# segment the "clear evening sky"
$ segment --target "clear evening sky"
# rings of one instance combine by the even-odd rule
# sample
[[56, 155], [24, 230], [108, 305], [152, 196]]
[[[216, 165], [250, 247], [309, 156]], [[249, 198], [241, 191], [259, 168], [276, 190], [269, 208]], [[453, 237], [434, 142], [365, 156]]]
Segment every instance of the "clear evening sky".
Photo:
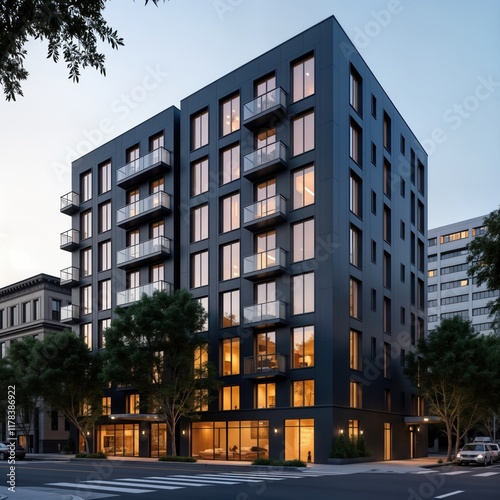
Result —
[[106, 48], [106, 78], [92, 69], [83, 70], [79, 85], [68, 80], [65, 62], [55, 64], [46, 58], [46, 45], [36, 41], [29, 43], [26, 64], [30, 77], [23, 85], [24, 96], [13, 102], [0, 101], [0, 288], [42, 272], [59, 276], [59, 270], [70, 266], [70, 253], [59, 250], [59, 234], [71, 228], [71, 218], [59, 212], [59, 196], [71, 191], [70, 172], [71, 161], [172, 105], [179, 106], [181, 99], [331, 15], [336, 17], [429, 155], [429, 188], [428, 227], [432, 228], [489, 213], [500, 206], [500, 3], [496, 0], [227, 0], [174, 0], [145, 7], [142, 0], [115, 0], [108, 4], [104, 16], [125, 40], [125, 46], [116, 51]]

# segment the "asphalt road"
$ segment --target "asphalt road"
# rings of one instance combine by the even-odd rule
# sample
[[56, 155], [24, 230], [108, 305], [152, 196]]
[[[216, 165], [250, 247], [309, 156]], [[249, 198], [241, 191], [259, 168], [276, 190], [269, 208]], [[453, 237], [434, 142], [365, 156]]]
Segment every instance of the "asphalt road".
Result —
[[199, 464], [174, 464], [150, 462], [121, 462], [114, 460], [85, 462], [81, 461], [55, 462], [24, 461], [16, 463], [16, 493], [9, 492], [6, 487], [8, 466], [5, 462], [0, 464], [0, 495], [7, 495], [8, 500], [97, 500], [107, 498], [126, 500], [204, 499], [231, 500], [258, 500], [262, 499], [285, 500], [303, 499], [310, 500], [420, 500], [424, 499], [473, 500], [484, 498], [491, 500], [500, 499], [500, 464], [486, 467], [476, 466], [457, 467], [450, 466], [409, 471], [403, 467], [390, 472], [339, 472], [339, 468], [278, 469], [270, 469], [242, 466]]

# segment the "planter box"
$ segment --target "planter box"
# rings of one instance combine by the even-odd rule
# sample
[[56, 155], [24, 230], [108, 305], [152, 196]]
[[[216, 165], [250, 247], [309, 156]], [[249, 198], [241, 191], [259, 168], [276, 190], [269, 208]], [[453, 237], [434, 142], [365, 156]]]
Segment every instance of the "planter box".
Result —
[[356, 457], [354, 458], [328, 458], [327, 461], [328, 464], [341, 465], [355, 464], [362, 463], [373, 462], [377, 461], [376, 458], [372, 457]]

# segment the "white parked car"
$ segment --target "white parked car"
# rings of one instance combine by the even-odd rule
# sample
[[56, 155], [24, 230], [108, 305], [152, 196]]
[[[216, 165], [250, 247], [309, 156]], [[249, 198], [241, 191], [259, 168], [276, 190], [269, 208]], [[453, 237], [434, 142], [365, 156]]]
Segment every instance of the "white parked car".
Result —
[[474, 463], [485, 465], [492, 464], [493, 462], [493, 457], [492, 452], [490, 447], [488, 443], [483, 443], [474, 442], [465, 445], [457, 454], [456, 459], [455, 459], [458, 465]]

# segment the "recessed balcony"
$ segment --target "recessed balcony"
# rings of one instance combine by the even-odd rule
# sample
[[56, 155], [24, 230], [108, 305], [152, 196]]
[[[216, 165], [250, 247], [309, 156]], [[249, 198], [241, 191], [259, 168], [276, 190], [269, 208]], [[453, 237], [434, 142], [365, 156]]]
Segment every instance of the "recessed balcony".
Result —
[[72, 266], [74, 267], [70, 267], [60, 270], [60, 286], [74, 286], [78, 284], [80, 279], [80, 272], [79, 268]]
[[286, 376], [286, 358], [283, 354], [277, 354], [258, 355], [244, 358], [244, 378], [251, 379], [282, 377]]
[[243, 173], [244, 177], [251, 181], [254, 181], [260, 179], [287, 168], [286, 159], [286, 146], [280, 141], [279, 141], [256, 150], [244, 156], [243, 167]]
[[272, 197], [265, 199], [244, 207], [243, 214], [243, 227], [252, 231], [259, 231], [276, 225], [286, 221], [287, 220], [286, 209], [286, 199], [281, 195], [277, 195]]
[[150, 296], [152, 296], [155, 291], [165, 291], [168, 293], [172, 293], [173, 289], [173, 285], [165, 281], [158, 281], [141, 286], [121, 291], [117, 293], [117, 306], [123, 306], [128, 305], [138, 301], [142, 298], [143, 294]]
[[170, 256], [171, 240], [163, 236], [159, 236], [144, 242], [128, 247], [117, 252], [117, 267], [126, 270], [136, 266], [150, 264], [157, 261], [162, 260]]
[[274, 119], [282, 119], [286, 114], [286, 93], [280, 86], [246, 103], [243, 108], [243, 125], [252, 131], [254, 131], [264, 126]]
[[78, 248], [80, 240], [80, 235], [79, 231], [74, 229], [69, 230], [64, 232], [60, 234], [60, 248], [63, 250], [72, 251]]
[[243, 322], [245, 326], [250, 326], [256, 328], [278, 326], [286, 324], [286, 304], [281, 301], [266, 302], [268, 303], [255, 304], [250, 306], [244, 307], [243, 312]]
[[78, 305], [71, 304], [61, 307], [60, 311], [61, 315], [61, 320], [60, 318], [61, 323], [79, 323], [80, 314], [79, 313], [80, 309]]
[[245, 257], [243, 261], [243, 277], [251, 281], [270, 278], [282, 274], [286, 269], [286, 251], [280, 248], [277, 248]]
[[171, 199], [170, 195], [162, 191], [159, 191], [148, 197], [137, 201], [118, 209], [117, 214], [117, 226], [127, 229], [135, 225], [139, 225], [148, 219], [161, 216], [171, 211]]
[[141, 182], [146, 178], [160, 174], [166, 171], [171, 165], [171, 153], [166, 149], [161, 147], [129, 163], [117, 170], [117, 185], [122, 188], [126, 189]]
[[66, 214], [71, 215], [79, 211], [79, 194], [72, 191], [60, 197], [60, 212]]

